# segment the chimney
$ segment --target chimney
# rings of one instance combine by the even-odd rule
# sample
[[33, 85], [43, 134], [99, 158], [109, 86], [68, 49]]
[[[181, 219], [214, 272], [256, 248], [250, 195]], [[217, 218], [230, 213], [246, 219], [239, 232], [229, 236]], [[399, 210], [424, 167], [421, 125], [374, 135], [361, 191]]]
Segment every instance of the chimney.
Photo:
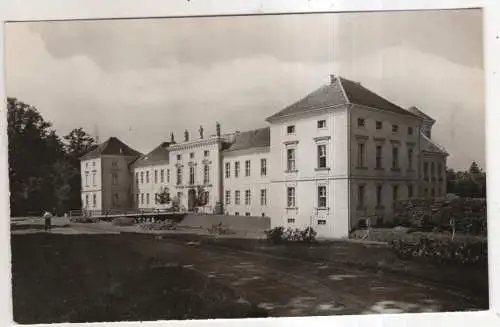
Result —
[[330, 74], [330, 84], [334, 84], [336, 80], [336, 78], [335, 74]]

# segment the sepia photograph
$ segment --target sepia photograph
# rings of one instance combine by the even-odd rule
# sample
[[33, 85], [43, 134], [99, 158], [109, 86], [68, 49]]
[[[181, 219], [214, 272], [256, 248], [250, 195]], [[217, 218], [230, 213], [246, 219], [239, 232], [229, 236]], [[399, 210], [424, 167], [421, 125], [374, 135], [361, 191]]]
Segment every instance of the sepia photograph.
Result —
[[404, 11], [9, 22], [4, 27], [4, 56], [10, 202], [11, 273], [13, 318], [17, 324], [32, 324], [244, 318], [256, 318], [480, 311], [489, 309], [486, 187], [485, 104], [485, 75], [483, 57], [483, 13], [481, 9]]

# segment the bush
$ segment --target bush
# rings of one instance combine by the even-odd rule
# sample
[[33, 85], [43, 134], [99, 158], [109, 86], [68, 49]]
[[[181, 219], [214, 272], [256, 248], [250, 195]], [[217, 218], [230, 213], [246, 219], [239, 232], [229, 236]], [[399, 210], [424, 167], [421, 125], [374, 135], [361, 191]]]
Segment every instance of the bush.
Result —
[[135, 224], [135, 218], [129, 217], [118, 217], [120, 218], [115, 218], [113, 221], [113, 225], [120, 226], [131, 226]]
[[309, 227], [305, 228], [304, 230], [287, 228], [286, 230], [283, 226], [279, 226], [265, 232], [267, 240], [274, 244], [279, 243], [284, 241], [291, 242], [300, 242], [311, 243], [316, 240], [317, 232], [313, 228]]
[[421, 231], [451, 231], [450, 220], [454, 219], [456, 231], [467, 234], [476, 235], [486, 235], [487, 231], [486, 206], [486, 200], [478, 198], [464, 198], [444, 199], [412, 199], [396, 202], [396, 207], [394, 220], [395, 224], [407, 227], [412, 227]]
[[487, 264], [487, 243], [485, 239], [480, 239], [466, 238], [459, 240], [443, 239], [422, 237], [417, 240], [403, 240], [405, 239], [394, 240], [390, 242], [392, 248], [399, 257], [403, 259], [409, 259], [426, 260], [441, 263], [448, 263], [464, 265], [477, 264]]
[[219, 223], [217, 224], [213, 224], [211, 228], [208, 228], [208, 232], [211, 234], [220, 235], [234, 234], [234, 233], [228, 226], [223, 224], [224, 223]]
[[163, 220], [165, 221], [150, 222], [146, 222], [139, 224], [140, 228], [147, 230], [176, 230], [178, 224], [174, 222], [169, 220]]

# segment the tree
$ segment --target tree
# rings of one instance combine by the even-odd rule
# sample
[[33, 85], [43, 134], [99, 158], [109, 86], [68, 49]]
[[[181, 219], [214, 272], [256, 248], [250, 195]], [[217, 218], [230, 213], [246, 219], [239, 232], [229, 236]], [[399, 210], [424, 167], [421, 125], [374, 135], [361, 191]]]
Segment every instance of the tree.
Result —
[[478, 164], [474, 161], [471, 165], [469, 169], [465, 171], [459, 171], [455, 172], [451, 169], [447, 171], [447, 190], [448, 192], [456, 194], [461, 197], [469, 197], [482, 198], [486, 197], [486, 173], [480, 168]]

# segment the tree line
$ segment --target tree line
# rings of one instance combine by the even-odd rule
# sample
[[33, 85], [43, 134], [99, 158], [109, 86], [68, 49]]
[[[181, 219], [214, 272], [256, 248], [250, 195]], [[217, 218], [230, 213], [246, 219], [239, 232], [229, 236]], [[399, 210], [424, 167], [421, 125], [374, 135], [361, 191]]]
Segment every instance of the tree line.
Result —
[[461, 197], [472, 198], [486, 198], [486, 172], [481, 169], [474, 160], [468, 170], [462, 171], [456, 171], [452, 169], [447, 169], [447, 193], [452, 193]]
[[38, 215], [45, 210], [50, 210], [56, 213], [61, 214], [70, 210], [81, 208], [81, 182], [79, 157], [97, 146], [95, 140], [81, 128], [74, 129], [69, 133], [61, 137], [54, 130], [51, 123], [45, 120], [36, 108], [15, 98], [7, 98], [9, 180], [10, 186], [10, 207], [12, 216]]

